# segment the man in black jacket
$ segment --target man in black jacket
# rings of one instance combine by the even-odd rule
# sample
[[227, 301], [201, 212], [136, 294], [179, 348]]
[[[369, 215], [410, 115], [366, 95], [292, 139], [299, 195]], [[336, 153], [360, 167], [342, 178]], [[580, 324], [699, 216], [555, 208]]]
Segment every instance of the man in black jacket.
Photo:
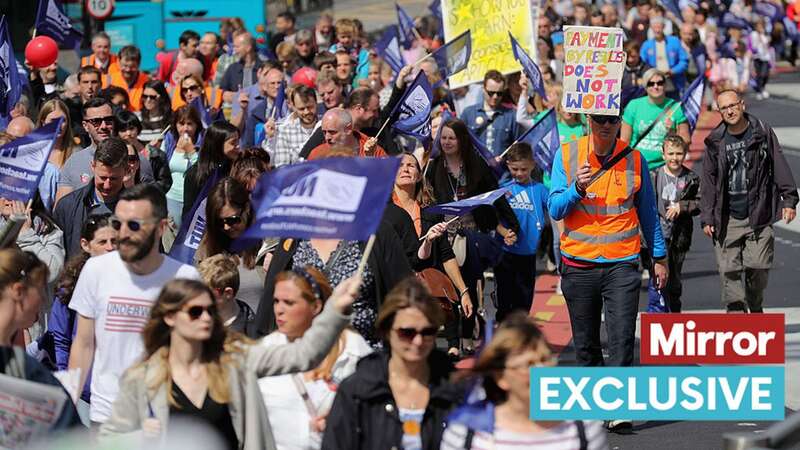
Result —
[[98, 145], [91, 164], [93, 178], [84, 186], [67, 194], [57, 204], [53, 213], [53, 217], [56, 223], [63, 232], [66, 255], [67, 260], [80, 252], [80, 232], [83, 224], [90, 215], [113, 213], [120, 193], [123, 188], [123, 179], [128, 169], [126, 142], [116, 137], [110, 137]]
[[797, 186], [774, 131], [767, 124], [747, 113], [741, 96], [735, 90], [726, 90], [717, 95], [717, 102], [723, 121], [705, 140], [706, 149], [701, 180], [701, 223], [705, 234], [713, 239], [722, 280], [722, 301], [728, 312], [763, 312], [763, 295], [774, 254], [774, 237], [772, 224], [783, 218], [788, 224], [795, 218], [798, 199]]

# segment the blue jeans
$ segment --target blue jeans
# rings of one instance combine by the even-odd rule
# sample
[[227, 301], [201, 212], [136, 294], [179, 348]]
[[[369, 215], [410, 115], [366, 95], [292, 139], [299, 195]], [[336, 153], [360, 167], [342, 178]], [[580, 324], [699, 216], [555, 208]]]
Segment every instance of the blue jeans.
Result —
[[[579, 366], [629, 366], [633, 364], [636, 320], [638, 311], [639, 293], [641, 278], [638, 269], [638, 261], [630, 261], [583, 268], [562, 264], [562, 289], [568, 308], [577, 360]], [[604, 303], [606, 311], [605, 317], [608, 340], [608, 360], [604, 361], [601, 348], [600, 333], [602, 314]]]
[[167, 203], [168, 215], [172, 218], [174, 223], [175, 223], [176, 229], [180, 229], [181, 221], [182, 217], [181, 216], [184, 202], [167, 198]]

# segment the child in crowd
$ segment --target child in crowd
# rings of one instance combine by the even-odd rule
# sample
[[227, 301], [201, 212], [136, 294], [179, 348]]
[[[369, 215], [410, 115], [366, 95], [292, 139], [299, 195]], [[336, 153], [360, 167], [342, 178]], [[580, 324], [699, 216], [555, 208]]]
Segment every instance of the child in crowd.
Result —
[[653, 172], [653, 185], [659, 200], [657, 204], [662, 230], [667, 246], [669, 277], [665, 290], [659, 293], [653, 286], [652, 279], [649, 288], [649, 312], [680, 312], [682, 288], [681, 275], [683, 261], [691, 245], [694, 216], [699, 214], [699, 177], [683, 164], [688, 154], [688, 144], [675, 133], [668, 133], [664, 140], [662, 148], [665, 165]]
[[207, 258], [199, 262], [198, 269], [204, 282], [211, 288], [218, 312], [225, 326], [230, 329], [248, 335], [254, 335], [250, 333], [255, 331], [255, 313], [248, 304], [235, 298], [238, 291], [240, 282], [237, 261], [230, 255], [218, 254]]
[[337, 43], [330, 47], [329, 51], [335, 55], [340, 49], [344, 49], [350, 56], [352, 60], [356, 62], [354, 83], [361, 79], [367, 79], [369, 72], [369, 52], [360, 45], [358, 29], [356, 23], [351, 19], [344, 18], [338, 20], [335, 26]]
[[499, 265], [494, 271], [497, 285], [497, 306], [496, 321], [500, 321], [513, 310], [521, 309], [527, 312], [531, 309], [535, 278], [536, 254], [539, 239], [543, 228], [547, 222], [546, 216], [548, 191], [544, 185], [533, 180], [531, 174], [536, 166], [530, 145], [526, 143], [514, 143], [504, 158], [512, 178], [500, 187], [508, 189], [507, 198], [520, 223], [520, 231], [515, 243], [509, 245], [505, 241], [502, 246], [504, 253]]

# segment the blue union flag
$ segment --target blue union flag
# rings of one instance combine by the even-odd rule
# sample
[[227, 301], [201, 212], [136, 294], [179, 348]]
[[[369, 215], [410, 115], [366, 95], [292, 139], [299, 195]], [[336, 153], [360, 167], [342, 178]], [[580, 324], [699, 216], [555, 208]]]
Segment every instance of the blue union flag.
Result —
[[78, 48], [83, 36], [81, 32], [74, 28], [69, 17], [65, 14], [61, 3], [57, 0], [40, 0], [35, 24], [36, 32], [50, 37], [65, 47]]

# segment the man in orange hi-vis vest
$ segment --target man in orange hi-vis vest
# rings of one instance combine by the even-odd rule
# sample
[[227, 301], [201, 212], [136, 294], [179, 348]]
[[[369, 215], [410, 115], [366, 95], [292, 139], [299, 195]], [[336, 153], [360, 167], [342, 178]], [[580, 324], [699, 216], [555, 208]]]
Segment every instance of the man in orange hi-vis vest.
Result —
[[136, 46], [124, 46], [119, 53], [119, 70], [109, 73], [104, 76], [109, 85], [117, 86], [126, 90], [128, 94], [130, 103], [130, 109], [133, 111], [140, 111], [142, 104], [142, 97], [145, 83], [149, 80], [148, 76], [138, 69], [141, 61], [141, 52]]
[[[588, 119], [592, 134], [563, 145], [555, 154], [551, 175], [551, 188], [548, 204], [550, 215], [555, 220], [563, 220], [563, 231], [560, 237], [560, 249], [562, 256], [562, 288], [569, 311], [578, 364], [585, 366], [627, 366], [632, 365], [641, 278], [638, 270], [641, 235], [645, 238], [654, 260], [653, 274], [658, 290], [665, 286], [668, 274], [665, 245], [658, 218], [656, 199], [645, 159], [636, 149], [621, 158], [590, 185], [590, 180], [603, 164], [623, 152], [629, 144], [616, 138], [620, 125], [620, 116], [593, 116]], [[601, 315], [605, 301], [605, 318], [609, 344], [609, 357], [604, 362], [600, 339]]]
[[[91, 45], [92, 53], [81, 58], [80, 66], [94, 66], [104, 74], [118, 70], [118, 57], [110, 52], [111, 43], [110, 38], [106, 33], [101, 31], [95, 34], [92, 38]], [[108, 87], [104, 83], [103, 88]]]

